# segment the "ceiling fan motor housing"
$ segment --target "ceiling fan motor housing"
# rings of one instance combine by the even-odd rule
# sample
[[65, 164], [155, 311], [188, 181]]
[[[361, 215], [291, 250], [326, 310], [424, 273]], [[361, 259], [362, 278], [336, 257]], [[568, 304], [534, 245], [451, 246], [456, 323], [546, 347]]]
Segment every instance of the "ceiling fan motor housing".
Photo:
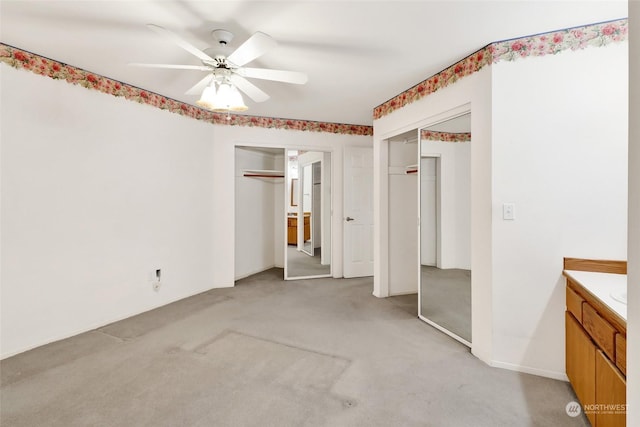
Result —
[[223, 29], [217, 29], [212, 31], [212, 33], [211, 33], [213, 37], [218, 43], [222, 45], [226, 45], [230, 43], [234, 36], [233, 33]]

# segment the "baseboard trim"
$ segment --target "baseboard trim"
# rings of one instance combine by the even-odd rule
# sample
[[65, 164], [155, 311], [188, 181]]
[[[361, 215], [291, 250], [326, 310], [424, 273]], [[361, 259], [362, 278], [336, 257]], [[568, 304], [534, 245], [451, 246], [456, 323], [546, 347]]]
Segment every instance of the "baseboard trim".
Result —
[[412, 295], [412, 294], [416, 295], [416, 299], [417, 298], [418, 292], [417, 290], [406, 290], [408, 291], [394, 292], [389, 294], [388, 296], [390, 297], [395, 296]]
[[509, 363], [505, 362], [498, 361], [492, 360], [490, 366], [503, 369], [524, 373], [535, 375], [539, 376], [563, 381], [568, 382], [568, 378], [564, 372], [551, 371]]

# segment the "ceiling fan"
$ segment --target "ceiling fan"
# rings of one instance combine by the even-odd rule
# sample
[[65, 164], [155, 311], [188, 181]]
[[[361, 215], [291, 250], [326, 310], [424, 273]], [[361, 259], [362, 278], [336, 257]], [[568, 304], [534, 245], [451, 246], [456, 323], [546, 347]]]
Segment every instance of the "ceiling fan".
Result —
[[270, 96], [245, 78], [251, 78], [276, 81], [297, 84], [303, 84], [307, 82], [307, 75], [301, 72], [270, 69], [243, 67], [248, 63], [263, 55], [269, 50], [277, 46], [277, 42], [267, 34], [260, 32], [255, 33], [230, 54], [223, 54], [228, 50], [227, 46], [233, 37], [231, 32], [219, 29], [212, 31], [212, 35], [218, 42], [219, 47], [200, 50], [176, 34], [160, 26], [152, 24], [146, 24], [149, 28], [201, 60], [202, 65], [161, 64], [132, 63], [128, 65], [143, 67], [205, 71], [209, 74], [188, 90], [186, 94], [191, 95], [202, 94], [201, 99], [197, 101], [198, 105], [216, 111], [242, 111], [247, 109], [237, 90], [238, 88], [256, 102], [262, 102], [268, 100]]

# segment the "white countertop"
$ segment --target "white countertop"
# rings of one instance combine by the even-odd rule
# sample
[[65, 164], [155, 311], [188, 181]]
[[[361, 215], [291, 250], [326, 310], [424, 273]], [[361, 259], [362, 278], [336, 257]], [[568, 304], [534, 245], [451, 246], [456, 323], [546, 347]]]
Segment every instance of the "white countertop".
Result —
[[604, 273], [580, 271], [568, 270], [564, 270], [565, 274], [581, 285], [618, 315], [626, 321], [627, 319], [627, 305], [614, 299], [611, 294], [615, 295], [627, 292], [627, 274], [622, 274]]

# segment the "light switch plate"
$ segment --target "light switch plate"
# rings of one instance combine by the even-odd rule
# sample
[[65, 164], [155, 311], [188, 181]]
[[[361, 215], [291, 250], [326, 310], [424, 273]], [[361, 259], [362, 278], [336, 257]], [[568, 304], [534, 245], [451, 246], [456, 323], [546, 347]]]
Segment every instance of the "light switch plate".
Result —
[[504, 203], [503, 206], [503, 220], [515, 220], [515, 205], [512, 203]]

